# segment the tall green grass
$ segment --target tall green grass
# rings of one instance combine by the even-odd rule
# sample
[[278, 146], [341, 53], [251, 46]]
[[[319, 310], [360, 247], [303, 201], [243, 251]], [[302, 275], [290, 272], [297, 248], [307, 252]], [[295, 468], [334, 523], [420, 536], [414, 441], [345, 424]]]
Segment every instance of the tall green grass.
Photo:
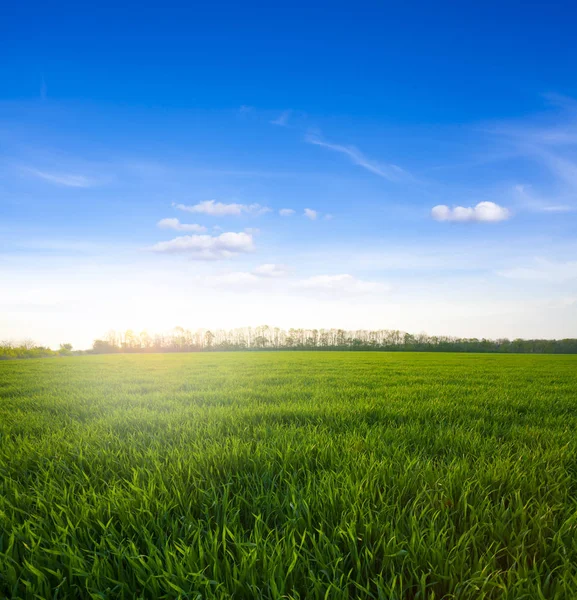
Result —
[[577, 598], [577, 357], [293, 352], [269, 354], [197, 354], [131, 355], [4, 362], [0, 366], [0, 598], [192, 598], [565, 599]]

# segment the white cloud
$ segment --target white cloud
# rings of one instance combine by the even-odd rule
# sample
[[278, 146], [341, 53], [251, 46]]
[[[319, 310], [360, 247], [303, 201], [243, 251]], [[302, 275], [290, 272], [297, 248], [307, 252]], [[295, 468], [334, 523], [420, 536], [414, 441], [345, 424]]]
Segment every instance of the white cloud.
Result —
[[233, 203], [227, 204], [213, 200], [206, 200], [195, 205], [173, 204], [174, 207], [180, 210], [193, 213], [198, 213], [213, 216], [225, 216], [246, 214], [261, 215], [271, 210], [256, 203], [248, 205]]
[[95, 185], [95, 181], [82, 175], [78, 175], [61, 173], [53, 173], [32, 169], [26, 169], [27, 172], [37, 177], [54, 184], [67, 187], [86, 188]]
[[289, 119], [293, 111], [289, 110], [284, 110], [279, 116], [279, 117], [274, 120], [270, 121], [270, 123], [276, 125], [286, 127], [288, 124]]
[[277, 264], [267, 263], [268, 264], [263, 264], [253, 269], [252, 273], [261, 277], [282, 277], [288, 273], [288, 269], [285, 265], [281, 265]]
[[279, 215], [283, 217], [286, 217], [294, 215], [295, 211], [295, 210], [288, 208], [284, 208], [279, 210]]
[[156, 224], [160, 228], [167, 229], [171, 229], [179, 231], [186, 231], [198, 233], [202, 233], [206, 231], [206, 227], [198, 224], [188, 224], [180, 223], [179, 219], [175, 218], [166, 218], [161, 220]]
[[246, 253], [254, 250], [253, 239], [251, 235], [244, 232], [226, 232], [217, 236], [203, 235], [194, 235], [177, 237], [172, 240], [155, 244], [151, 249], [156, 252], [163, 253], [174, 253], [184, 254], [196, 260], [216, 260], [229, 258], [235, 256], [240, 253]]
[[485, 201], [479, 203], [474, 207], [466, 207], [458, 206], [451, 208], [446, 205], [438, 205], [432, 208], [431, 215], [435, 220], [440, 221], [473, 222], [497, 222], [507, 220], [511, 215], [509, 210], [492, 202]]
[[304, 216], [312, 220], [316, 220], [318, 216], [318, 211], [309, 208], [305, 208], [304, 211]]
[[295, 283], [295, 288], [309, 291], [333, 294], [350, 294], [350, 295], [385, 292], [390, 288], [384, 284], [379, 282], [367, 281], [358, 279], [349, 274], [340, 274], [336, 275], [322, 275], [310, 277]]
[[577, 261], [559, 262], [555, 262], [540, 258], [537, 258], [531, 267], [521, 267], [502, 270], [497, 272], [500, 276], [517, 280], [536, 281], [545, 281], [553, 283], [562, 283], [570, 280], [577, 279]]
[[344, 154], [355, 164], [371, 172], [392, 182], [396, 182], [411, 179], [409, 173], [397, 165], [381, 163], [370, 159], [363, 155], [363, 153], [354, 146], [345, 146], [326, 142], [314, 135], [308, 135], [305, 139], [306, 142]]

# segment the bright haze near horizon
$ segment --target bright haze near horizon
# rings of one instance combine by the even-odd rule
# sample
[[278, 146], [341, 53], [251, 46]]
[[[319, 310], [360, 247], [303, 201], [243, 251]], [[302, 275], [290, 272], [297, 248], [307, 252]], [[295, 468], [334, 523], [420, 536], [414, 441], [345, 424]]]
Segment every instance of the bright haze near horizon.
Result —
[[577, 337], [577, 10], [575, 3], [351, 3], [163, 3], [152, 6], [102, 2], [95, 5], [6, 3], [0, 12], [3, 59], [0, 63], [0, 339], [30, 339], [52, 346], [67, 341], [82, 349], [109, 330], [255, 326], [392, 329], [472, 337]]

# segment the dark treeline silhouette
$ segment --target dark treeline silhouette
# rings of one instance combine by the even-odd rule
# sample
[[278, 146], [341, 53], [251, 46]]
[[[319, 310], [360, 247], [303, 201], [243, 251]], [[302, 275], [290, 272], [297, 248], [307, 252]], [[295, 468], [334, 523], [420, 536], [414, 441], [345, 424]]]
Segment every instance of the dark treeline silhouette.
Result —
[[139, 333], [129, 330], [123, 333], [111, 331], [102, 339], [94, 341], [92, 353], [192, 352], [198, 351], [281, 350], [355, 350], [400, 351], [474, 352], [523, 353], [577, 353], [577, 339], [550, 340], [500, 339], [496, 340], [442, 336], [431, 336], [423, 333], [414, 335], [397, 330], [293, 329], [286, 330], [265, 325], [253, 328], [249, 327], [226, 330], [214, 330], [200, 329], [193, 331], [178, 327], [166, 334], [150, 334], [146, 331]]

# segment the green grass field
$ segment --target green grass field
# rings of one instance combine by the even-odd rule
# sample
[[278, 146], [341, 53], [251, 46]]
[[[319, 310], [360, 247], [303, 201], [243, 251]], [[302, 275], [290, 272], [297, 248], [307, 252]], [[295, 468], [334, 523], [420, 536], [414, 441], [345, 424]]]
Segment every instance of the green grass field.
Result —
[[577, 599], [577, 356], [564, 356], [286, 352], [282, 353], [228, 353], [102, 356], [3, 362], [0, 366], [0, 598], [250, 598], [509, 599]]

